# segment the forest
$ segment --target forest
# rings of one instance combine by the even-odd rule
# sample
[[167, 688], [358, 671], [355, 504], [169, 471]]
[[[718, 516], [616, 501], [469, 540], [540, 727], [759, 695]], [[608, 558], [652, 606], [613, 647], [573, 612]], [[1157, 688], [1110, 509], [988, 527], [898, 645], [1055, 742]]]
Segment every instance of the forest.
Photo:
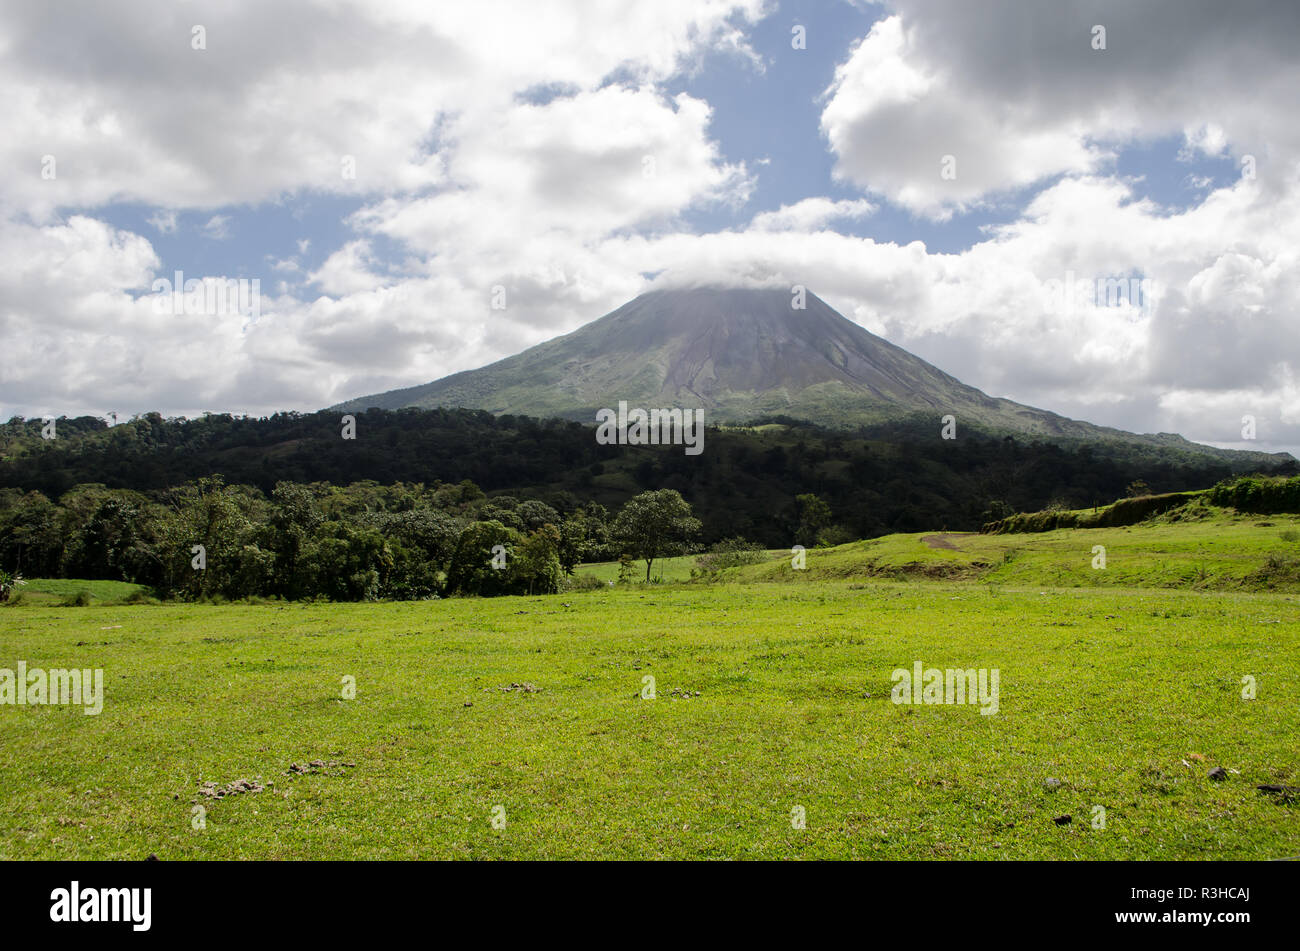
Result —
[[589, 425], [461, 410], [371, 410], [344, 427], [338, 413], [284, 414], [261, 418], [209, 415], [189, 421], [145, 414], [111, 427], [95, 417], [56, 420], [54, 426], [16, 418], [0, 427], [0, 570], [11, 575], [121, 580], [146, 585], [161, 596], [187, 599], [263, 596], [352, 600], [557, 591], [581, 561], [646, 561], [692, 551], [832, 545], [894, 532], [972, 530], [1019, 512], [1093, 506], [1119, 498], [1136, 481], [1157, 492], [1204, 488], [1247, 470], [1273, 475], [1295, 474], [1294, 459], [1269, 467], [1172, 448], [1113, 443], [1061, 444], [964, 430], [963, 439], [945, 440], [924, 419], [847, 431], [782, 420], [710, 430], [705, 453], [692, 458], [671, 447], [599, 445]]

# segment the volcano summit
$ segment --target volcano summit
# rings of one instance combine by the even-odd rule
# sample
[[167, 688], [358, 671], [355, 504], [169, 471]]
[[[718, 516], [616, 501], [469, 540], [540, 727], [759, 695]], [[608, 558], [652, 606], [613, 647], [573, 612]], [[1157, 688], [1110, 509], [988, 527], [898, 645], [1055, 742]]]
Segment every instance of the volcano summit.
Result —
[[576, 330], [479, 369], [461, 372], [430, 383], [346, 401], [335, 408], [353, 413], [369, 408], [460, 407], [537, 417], [557, 417], [594, 422], [598, 411], [624, 401], [633, 406], [704, 407], [710, 424], [782, 416], [834, 427], [872, 425], [911, 417], [955, 415], [959, 423], [995, 432], [1051, 437], [1132, 441], [1230, 455], [1229, 451], [1200, 446], [1170, 434], [1137, 436], [987, 395], [847, 319], [810, 291], [801, 310], [786, 289], [698, 288], [650, 291]]

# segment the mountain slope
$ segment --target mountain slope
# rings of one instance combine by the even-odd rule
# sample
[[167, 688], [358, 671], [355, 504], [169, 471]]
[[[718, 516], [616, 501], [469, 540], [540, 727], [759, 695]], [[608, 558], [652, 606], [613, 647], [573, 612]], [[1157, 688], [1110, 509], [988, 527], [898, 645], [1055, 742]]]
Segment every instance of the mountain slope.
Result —
[[954, 414], [959, 424], [1012, 433], [1084, 439], [1129, 440], [1235, 455], [1227, 451], [1201, 447], [1174, 435], [1136, 436], [986, 395], [850, 321], [810, 292], [804, 310], [794, 310], [786, 290], [714, 288], [651, 291], [577, 330], [480, 369], [462, 372], [430, 383], [347, 401], [335, 409], [464, 407], [511, 414], [593, 421], [596, 410], [626, 401], [632, 407], [705, 407], [708, 422], [741, 422], [776, 414], [836, 427], [870, 424], [921, 414], [933, 416], [937, 432], [940, 415]]

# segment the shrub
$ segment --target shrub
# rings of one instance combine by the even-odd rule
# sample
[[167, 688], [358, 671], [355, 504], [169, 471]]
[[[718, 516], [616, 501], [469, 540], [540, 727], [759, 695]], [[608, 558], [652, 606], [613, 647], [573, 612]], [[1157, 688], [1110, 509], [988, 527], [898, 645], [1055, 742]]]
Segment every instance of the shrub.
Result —
[[1300, 560], [1288, 552], [1270, 552], [1263, 565], [1249, 576], [1248, 580], [1269, 588], [1282, 587], [1293, 588], [1300, 583]]
[[607, 587], [607, 583], [602, 581], [593, 574], [583, 573], [566, 577], [561, 584], [561, 591], [566, 592], [575, 591], [579, 592], [597, 590]]
[[13, 574], [0, 570], [0, 603], [8, 601], [15, 588], [25, 584], [21, 574], [17, 573]]
[[840, 525], [835, 525], [823, 530], [818, 539], [819, 547], [834, 547], [850, 543], [858, 539], [852, 532]]
[[1191, 493], [1170, 493], [1162, 495], [1131, 497], [1122, 499], [1096, 513], [1080, 514], [1051, 508], [1042, 512], [1020, 514], [985, 524], [982, 529], [983, 533], [997, 534], [1045, 532], [1063, 528], [1119, 527], [1136, 524], [1152, 517], [1182, 506], [1197, 503], [1200, 497]]
[[762, 562], [765, 556], [761, 547], [740, 537], [736, 537], [713, 544], [708, 553], [696, 557], [696, 565], [704, 574], [715, 574], [725, 569]]
[[63, 606], [68, 607], [83, 607], [88, 606], [92, 603], [93, 599], [90, 591], [85, 589], [81, 589], [74, 595], [64, 600]]
[[1210, 501], [1216, 505], [1235, 508], [1239, 511], [1266, 514], [1289, 512], [1300, 512], [1300, 476], [1285, 478], [1275, 478], [1256, 476], [1246, 476], [1217, 483], [1209, 492]]

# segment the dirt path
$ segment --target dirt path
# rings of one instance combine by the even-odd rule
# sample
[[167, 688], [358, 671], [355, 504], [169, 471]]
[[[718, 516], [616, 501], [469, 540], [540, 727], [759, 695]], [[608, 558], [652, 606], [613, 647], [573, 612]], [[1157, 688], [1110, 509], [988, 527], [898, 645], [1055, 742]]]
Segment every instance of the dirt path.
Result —
[[960, 550], [957, 545], [952, 543], [952, 539], [966, 537], [979, 533], [946, 533], [924, 536], [921, 540], [931, 548], [938, 549]]

